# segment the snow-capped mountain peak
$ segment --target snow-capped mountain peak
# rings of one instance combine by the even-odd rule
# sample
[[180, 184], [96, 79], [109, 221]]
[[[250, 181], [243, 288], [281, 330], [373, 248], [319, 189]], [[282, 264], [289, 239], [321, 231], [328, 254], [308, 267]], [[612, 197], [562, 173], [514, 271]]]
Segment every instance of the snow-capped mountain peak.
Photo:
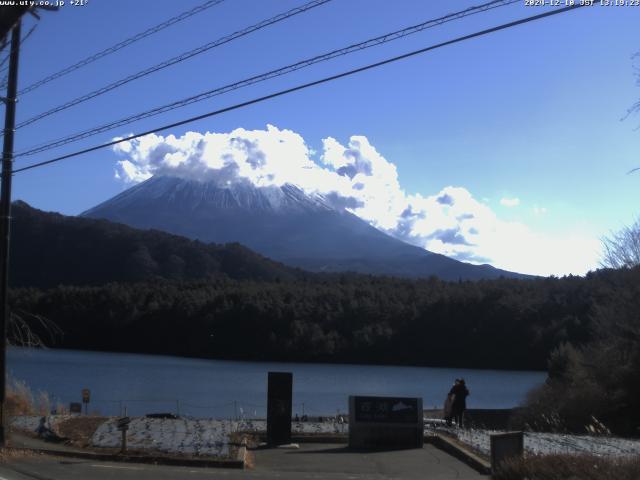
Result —
[[322, 195], [308, 194], [294, 185], [256, 187], [248, 181], [235, 182], [227, 184], [213, 181], [198, 181], [166, 176], [157, 176], [139, 184], [83, 213], [87, 217], [102, 218], [139, 228], [156, 229], [207, 242], [223, 243], [238, 242], [268, 257], [290, 265], [318, 271], [354, 271], [415, 277], [435, 275], [446, 279], [473, 278], [492, 278], [509, 273], [486, 266], [476, 266], [460, 262], [405, 243], [380, 231], [341, 207], [335, 207]]
[[82, 214], [91, 217], [95, 210], [116, 209], [128, 205], [133, 201], [162, 199], [163, 203], [171, 204], [187, 210], [214, 209], [236, 209], [256, 212], [264, 210], [283, 213], [311, 211], [329, 211], [333, 209], [321, 195], [309, 195], [294, 185], [256, 187], [248, 181], [220, 184], [216, 182], [203, 182], [164, 176], [150, 178], [108, 201]]

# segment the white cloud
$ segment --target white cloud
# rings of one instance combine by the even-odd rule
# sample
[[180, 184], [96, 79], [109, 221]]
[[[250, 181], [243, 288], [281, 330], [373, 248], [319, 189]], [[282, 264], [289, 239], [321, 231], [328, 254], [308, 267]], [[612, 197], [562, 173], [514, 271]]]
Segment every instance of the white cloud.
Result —
[[547, 213], [547, 209], [544, 207], [539, 207], [538, 205], [534, 205], [533, 207], [533, 211], [534, 215], [539, 216], [545, 215]]
[[[523, 223], [502, 221], [486, 202], [477, 200], [463, 187], [448, 186], [433, 195], [407, 194], [400, 185], [396, 166], [384, 158], [364, 136], [352, 136], [346, 145], [331, 137], [324, 139], [319, 159], [314, 162], [313, 153], [300, 135], [292, 131], [268, 125], [266, 130], [237, 129], [228, 133], [205, 133], [189, 132], [181, 137], [150, 135], [113, 147], [126, 158], [118, 163], [116, 176], [128, 182], [140, 182], [154, 175], [169, 175], [192, 179], [215, 181], [222, 185], [241, 180], [260, 186], [295, 184], [307, 192], [323, 194], [337, 206], [347, 206], [350, 211], [383, 231], [415, 245], [465, 261], [490, 264], [509, 270], [542, 275], [582, 274], [597, 265], [599, 241], [586, 236], [577, 235], [558, 237], [533, 232]], [[502, 198], [500, 204], [515, 207], [520, 202], [517, 198]]]
[[507, 198], [505, 197], [500, 199], [500, 204], [507, 207], [515, 207], [519, 205], [520, 203], [520, 199], [518, 198]]

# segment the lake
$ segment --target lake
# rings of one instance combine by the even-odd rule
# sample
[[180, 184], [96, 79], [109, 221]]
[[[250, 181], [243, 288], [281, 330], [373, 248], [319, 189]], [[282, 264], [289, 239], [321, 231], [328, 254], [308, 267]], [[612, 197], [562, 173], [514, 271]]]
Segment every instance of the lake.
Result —
[[44, 350], [10, 347], [7, 353], [8, 372], [11, 379], [24, 380], [34, 393], [47, 392], [52, 400], [68, 407], [69, 402], [81, 402], [81, 389], [88, 388], [92, 391], [88, 411], [105, 415], [127, 415], [168, 412], [197, 417], [231, 418], [235, 416], [264, 418], [266, 409], [267, 371], [287, 371], [293, 373], [293, 413], [324, 416], [347, 412], [349, 394], [423, 397], [424, 408], [440, 407], [455, 378], [464, 377], [471, 394], [467, 401], [469, 408], [509, 408], [520, 404], [530, 389], [543, 383], [547, 373], [534, 371], [509, 371], [366, 365], [221, 361], [161, 356], [64, 350]]

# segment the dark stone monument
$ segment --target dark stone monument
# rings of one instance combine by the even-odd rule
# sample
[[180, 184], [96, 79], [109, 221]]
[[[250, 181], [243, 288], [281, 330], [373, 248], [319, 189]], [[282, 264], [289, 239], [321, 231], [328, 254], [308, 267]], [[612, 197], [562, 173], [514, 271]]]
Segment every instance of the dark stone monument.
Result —
[[267, 441], [269, 445], [279, 445], [291, 443], [292, 396], [292, 373], [284, 372], [268, 372], [268, 379], [267, 425]]
[[417, 398], [349, 396], [349, 446], [353, 448], [399, 448], [422, 448], [424, 440], [424, 433], [422, 399]]
[[493, 473], [498, 469], [500, 464], [507, 459], [524, 455], [523, 454], [523, 432], [519, 431], [520, 432], [511, 432], [495, 434], [490, 434], [491, 464]]

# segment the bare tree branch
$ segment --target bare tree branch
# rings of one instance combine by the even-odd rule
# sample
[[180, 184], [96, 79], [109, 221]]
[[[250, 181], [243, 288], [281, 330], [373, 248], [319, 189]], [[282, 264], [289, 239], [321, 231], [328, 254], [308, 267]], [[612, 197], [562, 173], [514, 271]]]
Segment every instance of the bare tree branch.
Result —
[[603, 268], [631, 268], [640, 264], [640, 216], [632, 226], [625, 227], [619, 231], [613, 233], [609, 236], [602, 239], [603, 247], [603, 255], [600, 263]]
[[[47, 344], [55, 341], [57, 337], [62, 336], [63, 332], [55, 323], [41, 316], [20, 310], [16, 311], [12, 311], [8, 327], [8, 337], [10, 345], [29, 347], [46, 348]], [[46, 334], [46, 338], [43, 338], [34, 332], [35, 327]], [[30, 320], [34, 328], [30, 324], [26, 319]]]

